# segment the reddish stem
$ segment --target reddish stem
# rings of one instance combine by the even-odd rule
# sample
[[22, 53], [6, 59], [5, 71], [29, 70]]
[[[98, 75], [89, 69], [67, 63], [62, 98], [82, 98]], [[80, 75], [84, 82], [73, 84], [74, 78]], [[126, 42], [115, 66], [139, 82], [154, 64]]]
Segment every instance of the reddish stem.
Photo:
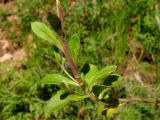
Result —
[[64, 13], [62, 8], [60, 4], [60, 1], [57, 0], [57, 13], [59, 18], [61, 22], [61, 30], [63, 34], [61, 37], [61, 41], [62, 39], [64, 53], [66, 57], [68, 62], [69, 62], [69, 66], [71, 69], [75, 79], [77, 80], [80, 85], [81, 81], [80, 74], [79, 73], [76, 65], [72, 58], [71, 54], [68, 47], [67, 41], [64, 30]]
[[81, 81], [80, 74], [79, 73], [76, 65], [72, 58], [72, 57], [67, 45], [67, 40], [65, 36], [62, 36], [61, 40], [62, 40], [63, 45], [64, 53], [69, 63], [69, 67], [70, 67], [75, 78], [78, 82], [80, 85]]

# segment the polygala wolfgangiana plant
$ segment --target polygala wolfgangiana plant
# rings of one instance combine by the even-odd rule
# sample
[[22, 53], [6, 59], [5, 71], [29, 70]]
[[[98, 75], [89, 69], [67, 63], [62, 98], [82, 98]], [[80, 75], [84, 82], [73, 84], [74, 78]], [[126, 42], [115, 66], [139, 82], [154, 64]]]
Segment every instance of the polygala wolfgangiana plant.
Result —
[[[107, 66], [99, 70], [96, 65], [91, 64], [87, 64], [83, 67], [84, 71], [79, 72], [76, 65], [78, 53], [80, 48], [80, 42], [79, 35], [75, 34], [68, 40], [67, 40], [64, 29], [64, 13], [60, 4], [60, 0], [56, 0], [57, 11], [57, 15], [50, 13], [47, 18], [50, 24], [54, 30], [53, 31], [43, 23], [39, 22], [35, 22], [31, 23], [31, 27], [33, 32], [40, 38], [49, 42], [54, 45], [55, 48], [54, 52], [55, 60], [59, 67], [63, 70], [64, 74], [58, 73], [49, 74], [44, 77], [40, 82], [42, 84], [53, 84], [57, 85], [61, 88], [47, 103], [46, 111], [50, 113], [58, 110], [62, 108], [70, 102], [73, 101], [81, 101], [86, 98], [89, 98], [96, 103], [99, 107], [97, 111], [99, 115], [102, 113], [108, 116], [112, 114], [122, 103], [127, 103], [132, 101], [153, 102], [157, 102], [157, 100], [152, 100], [137, 98], [133, 98], [125, 99], [119, 98], [119, 92], [116, 88], [121, 84], [122, 80], [120, 75], [115, 73], [116, 71], [116, 66], [114, 65]], [[71, 69], [72, 73], [69, 73], [65, 66], [66, 61], [70, 69]]]

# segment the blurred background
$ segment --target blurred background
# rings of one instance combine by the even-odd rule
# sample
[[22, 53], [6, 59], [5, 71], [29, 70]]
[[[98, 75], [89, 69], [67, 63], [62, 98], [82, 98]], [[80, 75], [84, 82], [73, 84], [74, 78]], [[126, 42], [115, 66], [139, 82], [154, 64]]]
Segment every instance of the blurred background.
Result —
[[[49, 12], [56, 13], [55, 0], [0, 0], [0, 120], [63, 120], [61, 119], [70, 120], [82, 119], [89, 120], [160, 120], [160, 107], [156, 104], [151, 104], [139, 102], [130, 103], [122, 106], [116, 114], [108, 118], [104, 116], [98, 116], [96, 112], [97, 106], [87, 98], [83, 102], [72, 103], [61, 110], [51, 114], [47, 114], [45, 111], [45, 104], [59, 88], [57, 86], [51, 85], [40, 86], [38, 83], [46, 74], [55, 72], [60, 70], [56, 63], [49, 58], [53, 56], [53, 47], [49, 44], [43, 42], [32, 33], [30, 24], [34, 21], [41, 21], [48, 25], [47, 17]], [[68, 38], [75, 33], [79, 34], [81, 41], [81, 49], [78, 60], [78, 68], [80, 71], [84, 64], [89, 63], [94, 64], [101, 67], [113, 64], [118, 65], [118, 71], [123, 77], [123, 86], [121, 86], [121, 97], [124, 98], [138, 97], [145, 98], [160, 98], [160, 4], [159, 0], [62, 0], [62, 5], [65, 12], [65, 31]]]

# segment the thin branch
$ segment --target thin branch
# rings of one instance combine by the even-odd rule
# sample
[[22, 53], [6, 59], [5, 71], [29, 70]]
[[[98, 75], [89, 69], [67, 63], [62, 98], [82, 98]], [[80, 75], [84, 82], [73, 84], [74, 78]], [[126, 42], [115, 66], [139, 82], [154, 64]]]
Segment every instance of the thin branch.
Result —
[[160, 104], [160, 99], [156, 99], [146, 98], [129, 98], [125, 99], [123, 98], [119, 98], [119, 102], [121, 103], [125, 103], [136, 102], [140, 102], [149, 103]]
[[63, 34], [64, 32], [64, 12], [61, 6], [60, 0], [56, 0], [57, 12], [59, 18], [61, 22], [61, 28]]
[[77, 82], [66, 70], [63, 66], [60, 66], [61, 68], [68, 77], [73, 81], [77, 83]]
[[[146, 98], [119, 98], [117, 102], [121, 103], [125, 103], [128, 104], [126, 103], [137, 102], [152, 103], [158, 105], [160, 105], [160, 99]], [[108, 104], [109, 105], [112, 103], [108, 103], [108, 102], [97, 99], [90, 91], [87, 90], [85, 91], [87, 95], [90, 99], [91, 100], [94, 102]]]
[[62, 39], [64, 53], [66, 57], [68, 62], [69, 62], [69, 67], [70, 67], [75, 78], [78, 82], [80, 85], [81, 81], [81, 80], [79, 72], [75, 63], [73, 60], [67, 44], [67, 41], [64, 30], [64, 13], [60, 3], [60, 0], [56, 0], [57, 8], [57, 10], [58, 16], [61, 22], [61, 30], [63, 34], [61, 37], [61, 41]]
[[70, 51], [68, 49], [66, 37], [62, 37], [61, 40], [62, 38], [63, 45], [64, 53], [69, 63], [69, 65], [75, 78], [78, 82], [80, 85], [81, 81], [80, 75], [77, 68], [77, 67], [72, 58]]

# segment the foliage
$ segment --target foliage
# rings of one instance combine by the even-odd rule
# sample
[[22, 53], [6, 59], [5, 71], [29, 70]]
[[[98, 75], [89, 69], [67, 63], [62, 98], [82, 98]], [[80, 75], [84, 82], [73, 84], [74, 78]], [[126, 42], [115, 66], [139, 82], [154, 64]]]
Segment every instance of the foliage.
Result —
[[[159, 67], [159, 27], [156, 18], [159, 13], [155, 16], [156, 6], [159, 1], [151, 0], [110, 0], [112, 1], [100, 0], [95, 2], [82, 0], [77, 2], [71, 1], [63, 1], [62, 4], [66, 13], [65, 18], [65, 33], [69, 43], [69, 49], [75, 62], [76, 62], [78, 69], [81, 73], [81, 77], [89, 91], [95, 95], [100, 100], [107, 102], [113, 101], [116, 106], [108, 106], [112, 107], [111, 111], [117, 107], [117, 98], [126, 98], [138, 96], [147, 98], [153, 97], [157, 98], [160, 97], [159, 92]], [[33, 47], [32, 49], [29, 48], [29, 44], [26, 40], [28, 35], [31, 31], [30, 23], [36, 21], [42, 21], [45, 26], [50, 29], [55, 38], [60, 42], [60, 38], [56, 30], [51, 30], [52, 26], [48, 27], [47, 14], [57, 9], [52, 7], [55, 6], [55, 1], [46, 0], [22, 1], [16, 0], [13, 8], [7, 9], [0, 8], [1, 32], [7, 31], [8, 38], [21, 42], [25, 48], [28, 55], [27, 58], [28, 60], [21, 63], [12, 62], [11, 68], [8, 62], [0, 64], [0, 120], [35, 119], [103, 119], [107, 117], [99, 115], [106, 113], [108, 110], [104, 104], [96, 104], [94, 103], [84, 96], [85, 93], [77, 84], [62, 52], [61, 53], [62, 47], [55, 48], [54, 38], [47, 42], [45, 41], [34, 36]], [[154, 104], [136, 103], [121, 105], [118, 108], [118, 112], [108, 118], [109, 119], [135, 119], [139, 120], [144, 119], [159, 119], [159, 106]], [[101, 68], [105, 71], [105, 66], [110, 66], [114, 69], [105, 72], [105, 76], [99, 79], [91, 78], [94, 75], [100, 74]], [[18, 16], [18, 22], [13, 23], [7, 20], [7, 17], [15, 13], [12, 11], [16, 11]], [[48, 76], [53, 78], [57, 75], [65, 80], [55, 81], [49, 78], [49, 84], [44, 82]], [[64, 105], [60, 110], [56, 111], [57, 107], [51, 103], [56, 101], [59, 104]], [[122, 74], [125, 80], [123, 82], [120, 76], [115, 73], [115, 68], [113, 64], [117, 65], [118, 73]], [[70, 97], [78, 94], [78, 99], [82, 102], [76, 102], [70, 99]], [[10, 32], [9, 28], [13, 28], [15, 32]], [[54, 108], [46, 112], [49, 106]], [[68, 73], [63, 72], [64, 68]], [[72, 81], [67, 84], [65, 81]], [[91, 84], [93, 79], [95, 83]], [[16, 33], [20, 30], [20, 34]], [[77, 46], [75, 50], [73, 46]], [[114, 79], [112, 83], [112, 78]]]
[[[109, 77], [110, 74], [116, 70], [116, 66], [112, 65], [113, 66], [108, 66], [98, 71], [97, 67], [93, 65], [90, 65], [89, 71], [85, 75], [82, 73], [79, 74], [83, 74], [84, 78], [83, 82], [81, 81], [77, 81], [75, 76], [74, 75], [75, 78], [71, 77], [70, 73], [68, 73], [64, 65], [65, 64], [60, 64], [60, 67], [62, 67], [64, 72], [71, 78], [69, 79], [58, 73], [56, 74], [48, 75], [43, 79], [41, 81], [42, 84], [55, 84], [59, 86], [61, 89], [61, 84], [63, 83], [68, 90], [65, 90], [64, 88], [56, 93], [56, 95], [52, 97], [50, 101], [47, 103], [47, 107], [46, 111], [54, 112], [55, 111], [65, 106], [68, 102], [73, 101], [77, 101], [82, 100], [87, 97], [90, 97], [86, 95], [88, 94], [92, 95], [91, 90], [96, 97], [95, 93], [99, 93], [97, 97], [99, 100], [114, 101], [118, 101], [118, 96], [113, 95], [111, 94], [115, 94], [110, 90], [119, 85], [120, 82], [118, 82], [120, 76], [118, 75], [115, 77], [105, 79], [104, 84], [102, 84], [106, 87], [101, 91], [98, 90], [100, 89], [93, 89], [93, 87], [97, 85], [99, 80], [106, 78], [104, 77]], [[55, 38], [56, 34], [43, 24], [39, 22], [35, 22], [31, 24], [31, 25], [33, 32], [40, 37], [45, 40], [54, 41], [54, 45], [62, 51], [66, 56], [67, 57], [67, 50], [64, 46], [64, 48], [58, 47], [67, 45], [67, 43], [63, 43], [59, 44], [58, 39]], [[69, 49], [73, 58], [65, 58], [69, 62], [76, 59], [79, 49], [80, 43], [78, 39], [77, 40], [78, 36], [74, 36], [74, 39], [72, 36], [71, 41], [68, 45], [68, 49]], [[56, 60], [59, 64], [63, 58], [59, 52], [59, 56], [58, 53], [54, 55]], [[73, 74], [75, 70], [76, 72], [76, 68], [72, 68], [74, 64], [74, 61], [73, 64], [69, 64], [69, 65], [72, 70]], [[106, 81], [109, 81], [110, 79], [111, 84], [106, 84], [105, 80]], [[83, 87], [84, 91], [78, 91], [82, 89]], [[88, 93], [84, 90], [86, 90], [89, 89]], [[68, 92], [66, 91], [71, 91], [72, 89], [72, 93]], [[86, 84], [88, 85], [84, 87], [85, 83]], [[76, 87], [68, 87], [71, 86], [71, 85]], [[62, 42], [64, 42], [63, 39]], [[58, 56], [60, 57], [55, 57]], [[79, 94], [81, 93], [82, 95]]]

